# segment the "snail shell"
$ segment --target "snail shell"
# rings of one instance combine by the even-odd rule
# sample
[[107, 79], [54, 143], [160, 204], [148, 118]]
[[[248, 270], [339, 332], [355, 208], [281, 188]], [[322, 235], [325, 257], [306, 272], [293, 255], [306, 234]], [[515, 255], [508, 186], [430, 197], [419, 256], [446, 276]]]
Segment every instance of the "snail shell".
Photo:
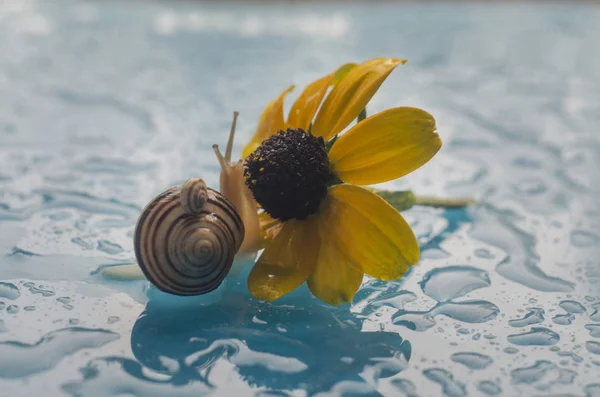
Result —
[[145, 207], [138, 220], [135, 231], [134, 240], [135, 254], [139, 265], [148, 280], [159, 289], [167, 293], [184, 296], [205, 294], [217, 288], [228, 273], [244, 238], [244, 225], [235, 208], [228, 199], [219, 193], [207, 187], [201, 178], [191, 178], [181, 186], [176, 186], [163, 192], [156, 197]]

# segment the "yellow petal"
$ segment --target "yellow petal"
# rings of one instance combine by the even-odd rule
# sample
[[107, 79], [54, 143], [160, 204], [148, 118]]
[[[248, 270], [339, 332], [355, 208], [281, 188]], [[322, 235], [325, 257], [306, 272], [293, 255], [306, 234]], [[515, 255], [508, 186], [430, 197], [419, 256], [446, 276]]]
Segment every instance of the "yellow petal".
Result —
[[321, 238], [321, 248], [317, 265], [309, 277], [307, 281], [308, 286], [313, 294], [320, 299], [325, 302], [332, 305], [338, 305], [343, 302], [347, 303], [351, 302], [362, 281], [364, 273], [361, 267], [353, 261], [337, 243], [332, 237], [332, 233], [339, 232], [338, 230], [330, 230], [331, 223], [326, 221], [319, 224], [319, 231]]
[[257, 137], [253, 137], [251, 141], [247, 144], [245, 146], [242, 151], [242, 155], [241, 158], [244, 159], [247, 157], [257, 149], [262, 141]]
[[405, 60], [390, 58], [377, 58], [368, 61], [350, 70], [332, 90], [325, 100], [315, 120], [312, 130], [313, 135], [320, 136], [327, 140], [340, 132], [352, 122], [364, 108], [383, 82], [398, 64], [407, 62]]
[[294, 103], [290, 111], [287, 124], [291, 128], [300, 128], [307, 131], [326, 93], [329, 86], [340, 80], [356, 65], [352, 63], [344, 64], [334, 72], [309, 84]]
[[332, 75], [328, 75], [308, 85], [293, 105], [289, 113], [288, 124], [291, 128], [301, 128], [306, 132], [332, 80]]
[[279, 232], [283, 224], [279, 220], [272, 218], [267, 212], [263, 212], [258, 215], [260, 227], [262, 242], [263, 240], [263, 249]]
[[400, 278], [408, 269], [419, 261], [420, 253], [416, 238], [410, 227], [399, 213], [384, 200], [370, 191], [356, 186], [344, 184], [336, 186], [330, 189], [321, 214], [321, 222], [327, 222], [330, 237], [335, 240], [340, 250], [348, 257], [350, 262], [359, 265], [366, 274], [382, 280], [394, 280]]
[[351, 70], [358, 66], [356, 63], [347, 63], [338, 68], [338, 69], [334, 74], [333, 79], [331, 83], [333, 85], [337, 85], [348, 73]]
[[254, 151], [263, 140], [276, 133], [280, 130], [285, 129], [284, 112], [283, 114], [284, 100], [286, 94], [293, 90], [294, 86], [291, 85], [277, 98], [267, 105], [260, 117], [256, 131], [250, 142], [245, 146], [242, 152], [242, 158], [245, 158]]
[[374, 115], [357, 124], [339, 138], [332, 147], [329, 154], [333, 172], [342, 180], [353, 184], [364, 185], [380, 183], [396, 179], [413, 171], [425, 164], [438, 152], [442, 144], [438, 134], [434, 132], [436, 127], [434, 118], [428, 113], [420, 109], [408, 107], [400, 107], [387, 110]]
[[312, 218], [303, 221], [291, 220], [284, 223], [282, 229], [267, 246], [251, 271], [248, 280], [248, 289], [255, 298], [272, 301], [292, 291], [305, 281], [313, 270], [317, 261], [319, 250], [319, 239], [316, 220]]

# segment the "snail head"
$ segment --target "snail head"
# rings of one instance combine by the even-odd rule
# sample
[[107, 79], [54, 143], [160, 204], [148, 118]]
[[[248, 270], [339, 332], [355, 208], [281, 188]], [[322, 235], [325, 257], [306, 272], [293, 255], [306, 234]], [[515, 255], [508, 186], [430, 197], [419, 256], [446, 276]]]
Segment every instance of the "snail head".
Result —
[[220, 151], [218, 145], [212, 145], [221, 167], [220, 180], [220, 193], [224, 196], [234, 205], [244, 224], [245, 229], [244, 240], [237, 255], [248, 255], [256, 253], [259, 249], [261, 240], [258, 214], [257, 210], [258, 206], [251, 192], [246, 185], [243, 170], [243, 161], [239, 160], [235, 162], [231, 161], [234, 137], [238, 114], [240, 113], [234, 112], [233, 120], [224, 156]]

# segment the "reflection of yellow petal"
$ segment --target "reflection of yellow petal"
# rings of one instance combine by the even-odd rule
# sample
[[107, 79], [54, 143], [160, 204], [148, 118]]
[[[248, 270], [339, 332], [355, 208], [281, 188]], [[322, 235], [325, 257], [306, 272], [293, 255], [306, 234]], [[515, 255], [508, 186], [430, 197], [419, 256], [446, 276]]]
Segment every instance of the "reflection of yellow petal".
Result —
[[305, 281], [313, 270], [318, 258], [319, 248], [319, 239], [317, 227], [317, 222], [313, 217], [303, 221], [291, 220], [284, 223], [282, 229], [277, 235], [267, 246], [251, 271], [248, 280], [248, 289], [255, 298], [272, 301], [292, 291]]
[[282, 92], [283, 93], [266, 107], [260, 117], [256, 131], [250, 142], [244, 147], [242, 154], [242, 158], [245, 158], [255, 150], [258, 145], [265, 139], [283, 129], [285, 129], [284, 112], [283, 114], [284, 99], [287, 93], [293, 90], [294, 86], [292, 85]]
[[367, 104], [383, 82], [399, 63], [403, 63], [407, 61], [391, 58], [377, 58], [368, 61], [350, 70], [332, 90], [325, 100], [315, 120], [312, 130], [313, 135], [320, 136], [327, 140], [340, 132], [353, 121]]
[[328, 304], [337, 305], [343, 302], [347, 303], [351, 302], [362, 281], [364, 273], [361, 267], [352, 260], [337, 243], [333, 237], [332, 233], [339, 232], [339, 230], [331, 230], [332, 224], [327, 217], [321, 218], [319, 226], [319, 231], [321, 238], [321, 249], [317, 265], [307, 281], [308, 286], [313, 294], [320, 299]]
[[327, 222], [329, 234], [335, 240], [341, 251], [348, 257], [351, 262], [360, 266], [367, 275], [383, 280], [394, 280], [399, 278], [413, 265], [418, 262], [420, 255], [419, 247], [415, 236], [410, 227], [399, 213], [384, 200], [368, 190], [352, 185], [338, 185], [330, 189], [321, 214], [321, 222]]
[[374, 184], [393, 180], [412, 172], [426, 163], [437, 153], [442, 144], [438, 134], [434, 132], [436, 128], [434, 118], [428, 113], [419, 109], [407, 107], [400, 107], [387, 110], [374, 115], [357, 124], [339, 138], [332, 147], [329, 154], [334, 173], [342, 180], [350, 183], [362, 185]]
[[283, 224], [278, 220], [274, 219], [266, 212], [259, 213], [259, 220], [261, 233], [261, 237], [263, 242], [263, 248], [271, 240], [277, 235], [281, 228]]
[[322, 101], [329, 86], [342, 79], [356, 64], [349, 63], [341, 66], [338, 70], [328, 75], [309, 84], [295, 102], [290, 111], [287, 124], [291, 128], [300, 128], [307, 131], [318, 108]]

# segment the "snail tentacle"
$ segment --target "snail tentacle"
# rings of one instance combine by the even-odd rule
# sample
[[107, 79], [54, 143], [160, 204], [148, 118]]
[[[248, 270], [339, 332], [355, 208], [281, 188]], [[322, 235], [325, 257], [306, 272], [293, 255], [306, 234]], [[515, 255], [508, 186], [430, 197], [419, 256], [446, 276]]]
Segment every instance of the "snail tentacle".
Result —
[[122, 280], [147, 279], [158, 288], [166, 292], [178, 295], [195, 295], [209, 292], [218, 287], [225, 277], [237, 275], [244, 267], [254, 262], [261, 240], [257, 204], [245, 183], [243, 173], [243, 161], [231, 162], [232, 151], [238, 112], [235, 112], [225, 153], [221, 154], [217, 145], [212, 146], [222, 169], [220, 176], [220, 193], [208, 188], [201, 178], [193, 178], [158, 195], [144, 208], [137, 222], [134, 237], [135, 254], [139, 266], [127, 264], [104, 268], [99, 272], [105, 277]]
[[[260, 247], [261, 238], [258, 214], [258, 206], [252, 194], [246, 185], [243, 173], [243, 161], [231, 162], [231, 148], [232, 150], [238, 112], [234, 112], [234, 117], [227, 145], [227, 149], [224, 156], [220, 151], [218, 145], [213, 145], [213, 149], [221, 166], [220, 181], [220, 191], [235, 207], [243, 221], [245, 229], [244, 239], [238, 255], [248, 257], [255, 257]], [[249, 262], [245, 259], [245, 263]]]

